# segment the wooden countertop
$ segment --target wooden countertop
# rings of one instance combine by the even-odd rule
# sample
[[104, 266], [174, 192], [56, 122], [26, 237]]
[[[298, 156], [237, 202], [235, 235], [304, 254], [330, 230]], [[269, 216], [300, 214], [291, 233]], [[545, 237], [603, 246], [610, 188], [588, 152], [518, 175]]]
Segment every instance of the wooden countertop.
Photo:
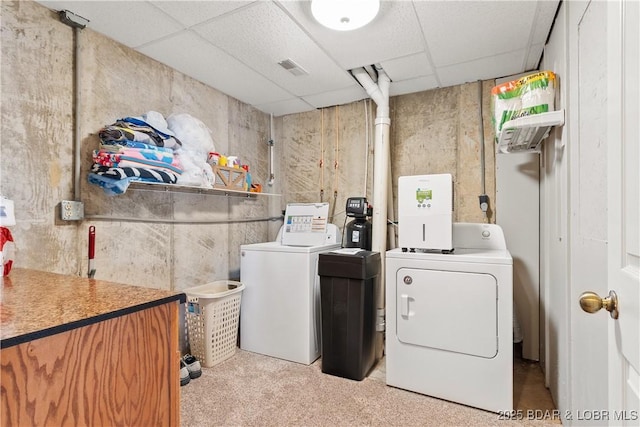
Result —
[[184, 293], [121, 284], [105, 281], [26, 269], [14, 268], [8, 277], [3, 277], [0, 293], [0, 349], [87, 325], [173, 301], [185, 302], [186, 298]]

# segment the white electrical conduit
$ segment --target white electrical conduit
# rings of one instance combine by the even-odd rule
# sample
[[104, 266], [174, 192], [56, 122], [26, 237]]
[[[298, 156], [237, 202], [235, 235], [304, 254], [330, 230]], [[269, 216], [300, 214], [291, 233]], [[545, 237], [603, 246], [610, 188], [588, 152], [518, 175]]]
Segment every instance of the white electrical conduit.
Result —
[[270, 138], [268, 142], [269, 156], [270, 159], [269, 164], [269, 176], [268, 185], [271, 186], [273, 185], [275, 180], [274, 169], [274, 144], [273, 135], [274, 131], [273, 126], [273, 114], [270, 114]]
[[256, 218], [229, 219], [217, 220], [181, 220], [169, 219], [147, 218], [126, 217], [122, 217], [103, 215], [86, 215], [84, 219], [93, 220], [118, 221], [152, 223], [183, 224], [222, 224], [237, 223], [260, 222], [283, 220], [283, 216], [279, 216]]
[[75, 67], [73, 79], [74, 83], [74, 163], [73, 167], [74, 183], [74, 201], [81, 201], [80, 197], [81, 163], [81, 152], [80, 117], [82, 110], [82, 103], [80, 79], [81, 72], [80, 49], [80, 38], [81, 28], [74, 27], [73, 31], [74, 41], [74, 57]]
[[[486, 187], [485, 176], [486, 172], [485, 145], [484, 131], [483, 116], [483, 84], [482, 80], [478, 80], [479, 113], [480, 155], [481, 190], [482, 192], [479, 197], [486, 196]], [[489, 220], [486, 209], [482, 209], [482, 201], [481, 204], [481, 209], [483, 213], [484, 221], [489, 223]]]
[[[380, 252], [381, 266], [377, 302], [378, 309], [384, 309], [385, 269], [385, 257], [387, 238], [387, 219], [389, 178], [389, 162], [390, 158], [389, 135], [390, 122], [389, 105], [389, 93], [390, 79], [379, 65], [375, 65], [378, 76], [378, 84], [374, 83], [367, 71], [363, 67], [351, 70], [352, 74], [358, 81], [377, 105], [375, 124], [373, 195], [372, 230], [372, 251]], [[379, 343], [377, 353], [381, 353], [382, 349]]]
[[482, 195], [486, 194], [485, 173], [485, 140], [484, 136], [483, 113], [483, 84], [482, 80], [478, 80], [479, 87], [478, 91], [479, 101], [479, 123], [480, 145], [480, 153], [481, 179]]
[[320, 159], [319, 163], [320, 171], [320, 202], [324, 201], [323, 197], [324, 195], [324, 109], [321, 109], [321, 120], [320, 139], [321, 137], [320, 144]]

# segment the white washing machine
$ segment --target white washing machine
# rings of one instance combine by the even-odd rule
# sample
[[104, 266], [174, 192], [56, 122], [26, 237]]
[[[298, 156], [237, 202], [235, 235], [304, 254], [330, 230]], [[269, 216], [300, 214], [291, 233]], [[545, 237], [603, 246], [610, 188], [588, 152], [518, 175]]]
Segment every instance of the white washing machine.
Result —
[[242, 296], [240, 315], [240, 348], [249, 351], [308, 365], [320, 357], [321, 348], [320, 285], [318, 273], [318, 259], [320, 253], [332, 251], [341, 247], [339, 230], [335, 225], [327, 223], [328, 204], [302, 204], [288, 205], [285, 215], [285, 222], [276, 240], [271, 242], [241, 245], [241, 281], [245, 286]]
[[404, 252], [397, 248], [386, 253], [386, 381], [388, 385], [495, 412], [512, 410], [513, 403], [512, 292], [513, 260], [507, 249], [502, 229], [498, 225], [488, 224], [453, 223], [454, 252], [450, 254], [427, 252]]

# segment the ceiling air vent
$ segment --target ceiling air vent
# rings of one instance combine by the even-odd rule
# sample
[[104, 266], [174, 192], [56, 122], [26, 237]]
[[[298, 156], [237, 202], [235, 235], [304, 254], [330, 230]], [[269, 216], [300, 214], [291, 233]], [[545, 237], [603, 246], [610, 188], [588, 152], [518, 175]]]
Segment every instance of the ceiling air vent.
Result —
[[293, 61], [294, 60], [289, 59], [285, 59], [285, 60], [279, 62], [278, 64], [286, 70], [296, 76], [306, 75], [310, 74], [298, 64]]

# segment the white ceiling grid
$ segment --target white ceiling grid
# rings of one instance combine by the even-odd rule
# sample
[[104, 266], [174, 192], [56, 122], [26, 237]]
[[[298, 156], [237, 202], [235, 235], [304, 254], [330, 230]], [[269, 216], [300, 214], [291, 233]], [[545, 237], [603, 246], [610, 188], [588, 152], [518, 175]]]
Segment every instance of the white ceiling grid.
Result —
[[[558, 6], [559, 0], [504, 1], [418, 0], [382, 1], [379, 14], [368, 26], [349, 32], [337, 32], [324, 28], [311, 17], [310, 0], [206, 1], [186, 1], [168, 0], [138, 1], [42, 0], [40, 3], [56, 11], [66, 9], [90, 20], [88, 27], [263, 111], [278, 116], [356, 101], [367, 97], [366, 93], [350, 75], [348, 69], [380, 63], [392, 80], [389, 94], [398, 95], [526, 72], [537, 67]], [[307, 71], [309, 75], [295, 76], [277, 64], [284, 59], [291, 59]]]

